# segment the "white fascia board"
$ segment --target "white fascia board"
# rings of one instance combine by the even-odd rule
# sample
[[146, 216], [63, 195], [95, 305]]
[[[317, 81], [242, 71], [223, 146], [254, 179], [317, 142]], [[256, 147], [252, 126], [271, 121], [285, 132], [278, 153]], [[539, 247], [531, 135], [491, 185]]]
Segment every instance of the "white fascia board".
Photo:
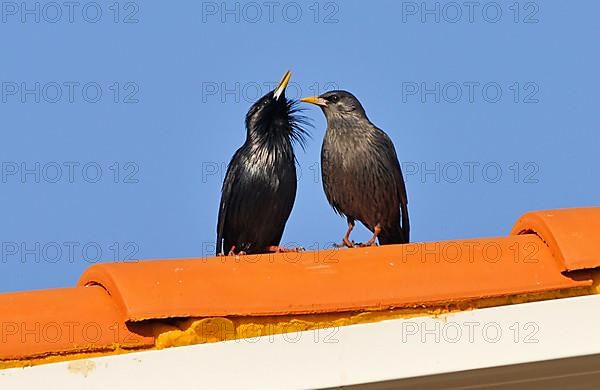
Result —
[[439, 316], [395, 320], [248, 339], [110, 356], [0, 371], [0, 383], [6, 388], [46, 388], [51, 382], [63, 389], [160, 389], [189, 386], [211, 388], [318, 388], [374, 382], [578, 356], [600, 353], [600, 295], [595, 295], [481, 309]]

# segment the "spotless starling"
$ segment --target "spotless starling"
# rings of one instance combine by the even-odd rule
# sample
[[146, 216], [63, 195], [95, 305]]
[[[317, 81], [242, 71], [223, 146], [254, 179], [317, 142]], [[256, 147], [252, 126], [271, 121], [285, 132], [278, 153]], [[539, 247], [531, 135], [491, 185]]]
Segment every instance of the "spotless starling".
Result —
[[218, 218], [216, 251], [218, 255], [250, 254], [296, 250], [279, 247], [285, 226], [295, 201], [297, 182], [293, 142], [297, 143], [304, 147], [304, 141], [308, 134], [303, 127], [307, 123], [305, 118], [299, 114], [298, 102], [285, 98], [285, 91], [292, 74], [288, 71], [275, 89], [269, 92], [252, 105], [246, 116], [245, 122], [247, 134], [245, 143], [235, 152], [229, 164], [223, 186]]
[[327, 127], [321, 151], [321, 166], [323, 185], [327, 199], [336, 212], [347, 218], [348, 228], [342, 244], [349, 247], [354, 246], [349, 237], [356, 220], [360, 220], [374, 235], [365, 245], [374, 245], [377, 239], [380, 245], [409, 242], [409, 226], [408, 203], [405, 184], [394, 146], [388, 135], [369, 120], [362, 105], [355, 96], [346, 91], [336, 90], [321, 95], [301, 99], [301, 101], [318, 105], [323, 111], [327, 121]]

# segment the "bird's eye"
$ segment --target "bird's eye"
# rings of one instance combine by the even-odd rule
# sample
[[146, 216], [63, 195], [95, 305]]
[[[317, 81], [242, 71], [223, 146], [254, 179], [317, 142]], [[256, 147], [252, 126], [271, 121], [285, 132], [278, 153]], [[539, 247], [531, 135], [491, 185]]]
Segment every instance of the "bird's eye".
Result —
[[338, 102], [339, 98], [337, 95], [333, 95], [331, 98], [331, 101], [335, 103]]
[[269, 104], [269, 100], [268, 99], [264, 99], [262, 102], [262, 105], [265, 106]]

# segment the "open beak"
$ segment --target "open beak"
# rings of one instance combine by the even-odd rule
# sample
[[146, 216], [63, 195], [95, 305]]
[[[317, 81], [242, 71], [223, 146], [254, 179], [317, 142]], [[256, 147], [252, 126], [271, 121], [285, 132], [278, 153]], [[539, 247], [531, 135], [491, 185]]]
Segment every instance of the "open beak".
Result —
[[282, 79], [275, 90], [274, 95], [274, 100], [278, 100], [281, 95], [283, 95], [284, 92], [291, 78], [291, 72], [288, 70], [284, 75]]
[[306, 97], [301, 99], [302, 102], [304, 102], [317, 105], [320, 106], [326, 106], [327, 104], [327, 100], [317, 96], [312, 96], [310, 97]]

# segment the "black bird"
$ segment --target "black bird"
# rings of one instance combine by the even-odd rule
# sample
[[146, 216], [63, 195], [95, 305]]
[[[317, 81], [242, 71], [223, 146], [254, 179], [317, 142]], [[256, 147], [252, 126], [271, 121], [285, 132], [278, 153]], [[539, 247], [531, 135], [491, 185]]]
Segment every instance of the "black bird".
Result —
[[303, 148], [307, 133], [302, 126], [307, 124], [306, 118], [298, 114], [297, 102], [285, 98], [285, 90], [292, 74], [288, 70], [277, 87], [254, 103], [246, 115], [245, 123], [247, 132], [246, 141], [234, 154], [229, 164], [223, 186], [218, 218], [216, 251], [217, 255], [225, 254], [229, 255], [289, 251], [279, 246], [285, 226], [295, 201], [297, 182], [293, 142], [300, 144]]
[[354, 246], [349, 238], [356, 220], [360, 220], [374, 235], [365, 245], [375, 245], [376, 238], [381, 245], [409, 242], [409, 226], [408, 203], [405, 184], [394, 146], [388, 135], [369, 120], [362, 105], [355, 96], [348, 92], [337, 90], [320, 95], [301, 99], [301, 101], [318, 105], [325, 114], [327, 121], [327, 128], [321, 151], [321, 167], [324, 191], [329, 202], [337, 213], [347, 217], [348, 229], [342, 244], [349, 247]]

